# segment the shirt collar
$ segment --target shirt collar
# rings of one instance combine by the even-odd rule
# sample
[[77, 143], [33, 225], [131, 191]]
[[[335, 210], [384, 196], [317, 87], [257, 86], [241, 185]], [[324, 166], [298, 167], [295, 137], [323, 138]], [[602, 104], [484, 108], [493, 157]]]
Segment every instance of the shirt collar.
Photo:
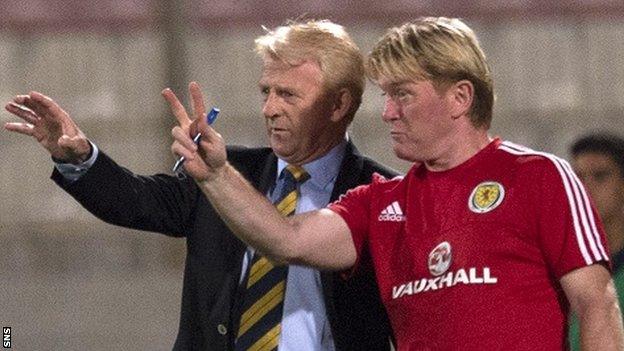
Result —
[[[334, 182], [338, 175], [346, 147], [347, 143], [346, 137], [344, 140], [329, 151], [328, 153], [321, 157], [303, 165], [302, 166], [310, 176], [310, 179], [305, 183], [310, 182], [319, 188], [324, 189], [329, 185]], [[283, 170], [289, 163], [278, 157], [276, 181], [278, 180]]]

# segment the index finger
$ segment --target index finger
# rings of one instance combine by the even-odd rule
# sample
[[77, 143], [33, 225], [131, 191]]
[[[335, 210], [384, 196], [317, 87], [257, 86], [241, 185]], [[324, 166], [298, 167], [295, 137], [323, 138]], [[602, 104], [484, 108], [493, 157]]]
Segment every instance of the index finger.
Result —
[[186, 128], [191, 123], [191, 119], [189, 118], [187, 113], [184, 107], [176, 96], [171, 89], [167, 88], [162, 91], [162, 95], [168, 103], [170, 107], [170, 109], [174, 115], [180, 126]]
[[66, 114], [64, 110], [60, 108], [60, 106], [49, 97], [36, 91], [29, 92], [30, 102], [34, 104], [34, 109], [42, 118], [51, 117], [49, 116], [58, 117], [62, 116]]
[[189, 85], [189, 91], [191, 95], [192, 101], [192, 105], [194, 113], [194, 119], [202, 119], [206, 114], [206, 109], [204, 104], [203, 97], [200, 86], [197, 82], [191, 82]]

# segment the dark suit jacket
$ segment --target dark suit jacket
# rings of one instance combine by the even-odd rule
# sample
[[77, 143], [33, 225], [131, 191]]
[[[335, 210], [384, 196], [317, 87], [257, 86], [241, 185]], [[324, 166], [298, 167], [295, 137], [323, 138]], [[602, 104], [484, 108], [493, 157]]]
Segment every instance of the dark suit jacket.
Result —
[[[126, 227], [162, 233], [171, 236], [186, 237], [187, 254], [185, 266], [180, 323], [174, 350], [231, 350], [234, 332], [240, 316], [236, 309], [238, 282], [241, 274], [242, 258], [247, 247], [232, 234], [191, 178], [181, 180], [169, 175], [139, 176], [119, 166], [101, 151], [93, 167], [77, 181], [68, 185], [55, 169], [52, 179], [82, 204], [89, 211], [106, 222]], [[378, 296], [374, 275], [370, 269], [345, 281], [336, 273], [322, 272], [321, 277], [327, 313], [337, 350], [389, 350], [390, 329], [387, 316]], [[236, 168], [264, 195], [273, 184], [276, 177], [277, 158], [269, 148], [256, 148], [228, 147], [228, 160]], [[359, 154], [353, 145], [349, 142], [331, 198], [332, 202], [349, 189], [361, 184], [369, 183], [374, 172], [393, 177], [394, 172]]]

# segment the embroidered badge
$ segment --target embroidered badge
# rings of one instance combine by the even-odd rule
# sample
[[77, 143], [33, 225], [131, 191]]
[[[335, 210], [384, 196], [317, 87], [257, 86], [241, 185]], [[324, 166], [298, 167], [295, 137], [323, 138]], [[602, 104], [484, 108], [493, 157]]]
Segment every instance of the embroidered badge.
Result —
[[432, 275], [439, 276], [445, 273], [449, 268], [451, 263], [452, 255], [451, 251], [451, 247], [449, 243], [445, 241], [438, 245], [430, 252], [428, 262], [428, 267]]
[[500, 183], [492, 181], [486, 181], [488, 182], [483, 182], [476, 186], [469, 198], [468, 205], [471, 211], [477, 213], [486, 213], [498, 207], [503, 200], [505, 195], [504, 187]]

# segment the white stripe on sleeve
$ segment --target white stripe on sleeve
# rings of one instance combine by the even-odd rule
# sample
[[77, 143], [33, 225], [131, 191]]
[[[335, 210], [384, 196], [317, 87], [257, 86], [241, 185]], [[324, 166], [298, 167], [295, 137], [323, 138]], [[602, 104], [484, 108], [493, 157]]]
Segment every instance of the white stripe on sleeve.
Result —
[[[567, 162], [551, 154], [536, 151], [505, 141], [500, 145], [499, 149], [515, 155], [536, 155], [544, 157], [552, 162], [560, 175], [567, 197], [571, 212], [573, 225], [579, 249], [587, 265], [589, 265], [597, 261], [608, 260], [608, 257], [601, 242], [597, 229], [589, 201], [585, 190]], [[587, 249], [586, 242], [588, 243], [592, 254]]]

